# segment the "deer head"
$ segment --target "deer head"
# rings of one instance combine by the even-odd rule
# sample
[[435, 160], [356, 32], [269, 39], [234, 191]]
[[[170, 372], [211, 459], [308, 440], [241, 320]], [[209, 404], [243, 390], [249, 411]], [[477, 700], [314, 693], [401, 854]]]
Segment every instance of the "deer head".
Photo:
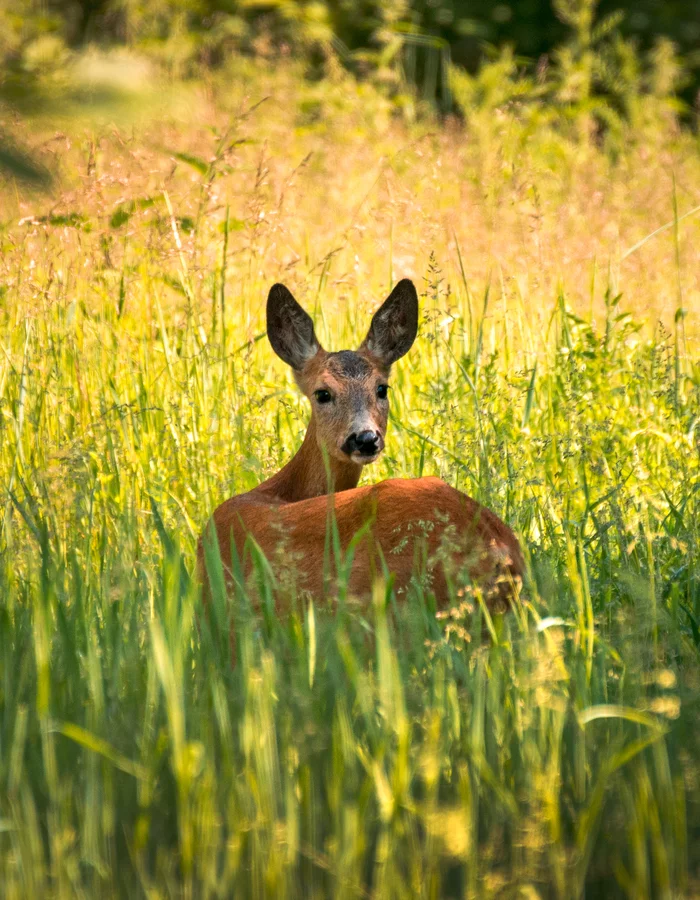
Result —
[[389, 409], [388, 384], [391, 365], [410, 350], [417, 333], [418, 309], [417, 293], [412, 281], [401, 280], [374, 315], [367, 335], [358, 349], [326, 352], [316, 338], [312, 320], [285, 286], [276, 283], [270, 290], [267, 303], [267, 333], [274, 352], [292, 368], [297, 384], [312, 403], [312, 419], [318, 444], [334, 458], [361, 466], [375, 461], [383, 450]]

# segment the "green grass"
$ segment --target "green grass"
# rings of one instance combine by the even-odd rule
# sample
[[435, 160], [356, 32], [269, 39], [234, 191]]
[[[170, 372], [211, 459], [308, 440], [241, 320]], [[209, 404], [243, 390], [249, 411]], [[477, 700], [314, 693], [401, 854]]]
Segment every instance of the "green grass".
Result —
[[[450, 140], [378, 130], [372, 148], [359, 111], [353, 134], [291, 127], [281, 106], [221, 141], [172, 123], [153, 133], [75, 137], [65, 160], [66, 192], [52, 203], [8, 195], [0, 279], [0, 480], [3, 490], [0, 572], [0, 881], [4, 897], [555, 897], [683, 897], [700, 892], [700, 460], [700, 379], [692, 348], [695, 324], [672, 310], [696, 298], [697, 275], [684, 256], [683, 189], [674, 217], [670, 180], [633, 153], [614, 172], [592, 151], [571, 147], [568, 159], [513, 155], [511, 174], [503, 174], [497, 144], [463, 149]], [[494, 622], [492, 640], [467, 587], [448, 614], [436, 614], [429, 590], [399, 603], [379, 585], [371, 602], [296, 599], [288, 617], [273, 614], [277, 587], [263, 583], [263, 609], [254, 611], [244, 590], [229, 601], [216, 594], [206, 615], [193, 577], [196, 538], [217, 503], [258, 483], [293, 453], [304, 430], [307, 406], [262, 337], [265, 292], [274, 280], [288, 280], [334, 349], [356, 345], [393, 279], [412, 274], [423, 293], [420, 339], [394, 372], [388, 452], [364, 479], [435, 474], [494, 509], [518, 531], [531, 571], [517, 610]], [[581, 263], [576, 249], [606, 240], [592, 193], [606, 182], [626, 233], [605, 255]], [[676, 223], [629, 258], [642, 268], [624, 270], [620, 254], [668, 221]], [[692, 156], [679, 150], [673, 171], [694, 173]], [[564, 202], [572, 215], [563, 238], [558, 226]], [[163, 146], [179, 147], [175, 176]], [[513, 204], [528, 208], [524, 227]]]

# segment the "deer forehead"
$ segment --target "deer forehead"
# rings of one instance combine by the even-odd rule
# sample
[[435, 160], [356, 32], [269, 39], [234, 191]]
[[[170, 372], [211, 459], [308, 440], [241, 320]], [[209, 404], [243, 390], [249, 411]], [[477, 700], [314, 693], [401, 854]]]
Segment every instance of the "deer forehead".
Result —
[[327, 359], [325, 368], [327, 372], [339, 381], [346, 380], [367, 380], [374, 374], [378, 374], [378, 370], [363, 356], [357, 352], [345, 350], [329, 354]]
[[304, 380], [310, 389], [321, 386], [341, 392], [348, 391], [353, 393], [366, 390], [376, 377], [386, 377], [387, 373], [362, 354], [354, 351], [344, 350], [338, 352], [324, 353], [322, 358], [314, 360], [304, 373]]

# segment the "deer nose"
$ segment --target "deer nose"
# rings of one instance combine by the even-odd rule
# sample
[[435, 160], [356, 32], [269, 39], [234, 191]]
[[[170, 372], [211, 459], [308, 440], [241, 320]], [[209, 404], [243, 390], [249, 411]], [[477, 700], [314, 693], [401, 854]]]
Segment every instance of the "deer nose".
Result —
[[365, 430], [356, 434], [354, 433], [348, 437], [343, 446], [343, 451], [349, 455], [351, 455], [356, 452], [364, 456], [373, 456], [381, 449], [380, 442], [380, 436], [377, 432], [370, 430]]
[[371, 455], [376, 452], [379, 439], [379, 435], [375, 432], [370, 430], [360, 432], [355, 439], [358, 451], [367, 455]]

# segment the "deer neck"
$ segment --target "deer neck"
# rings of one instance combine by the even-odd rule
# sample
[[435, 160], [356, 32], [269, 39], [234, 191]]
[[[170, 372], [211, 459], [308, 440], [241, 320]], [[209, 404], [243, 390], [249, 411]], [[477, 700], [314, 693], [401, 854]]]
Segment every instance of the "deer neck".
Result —
[[350, 461], [345, 462], [329, 455], [325, 460], [317, 439], [315, 421], [313, 415], [301, 446], [293, 458], [277, 473], [258, 487], [255, 491], [267, 495], [272, 499], [283, 502], [294, 502], [327, 494], [331, 491], [340, 492], [356, 487], [360, 477], [362, 467]]

